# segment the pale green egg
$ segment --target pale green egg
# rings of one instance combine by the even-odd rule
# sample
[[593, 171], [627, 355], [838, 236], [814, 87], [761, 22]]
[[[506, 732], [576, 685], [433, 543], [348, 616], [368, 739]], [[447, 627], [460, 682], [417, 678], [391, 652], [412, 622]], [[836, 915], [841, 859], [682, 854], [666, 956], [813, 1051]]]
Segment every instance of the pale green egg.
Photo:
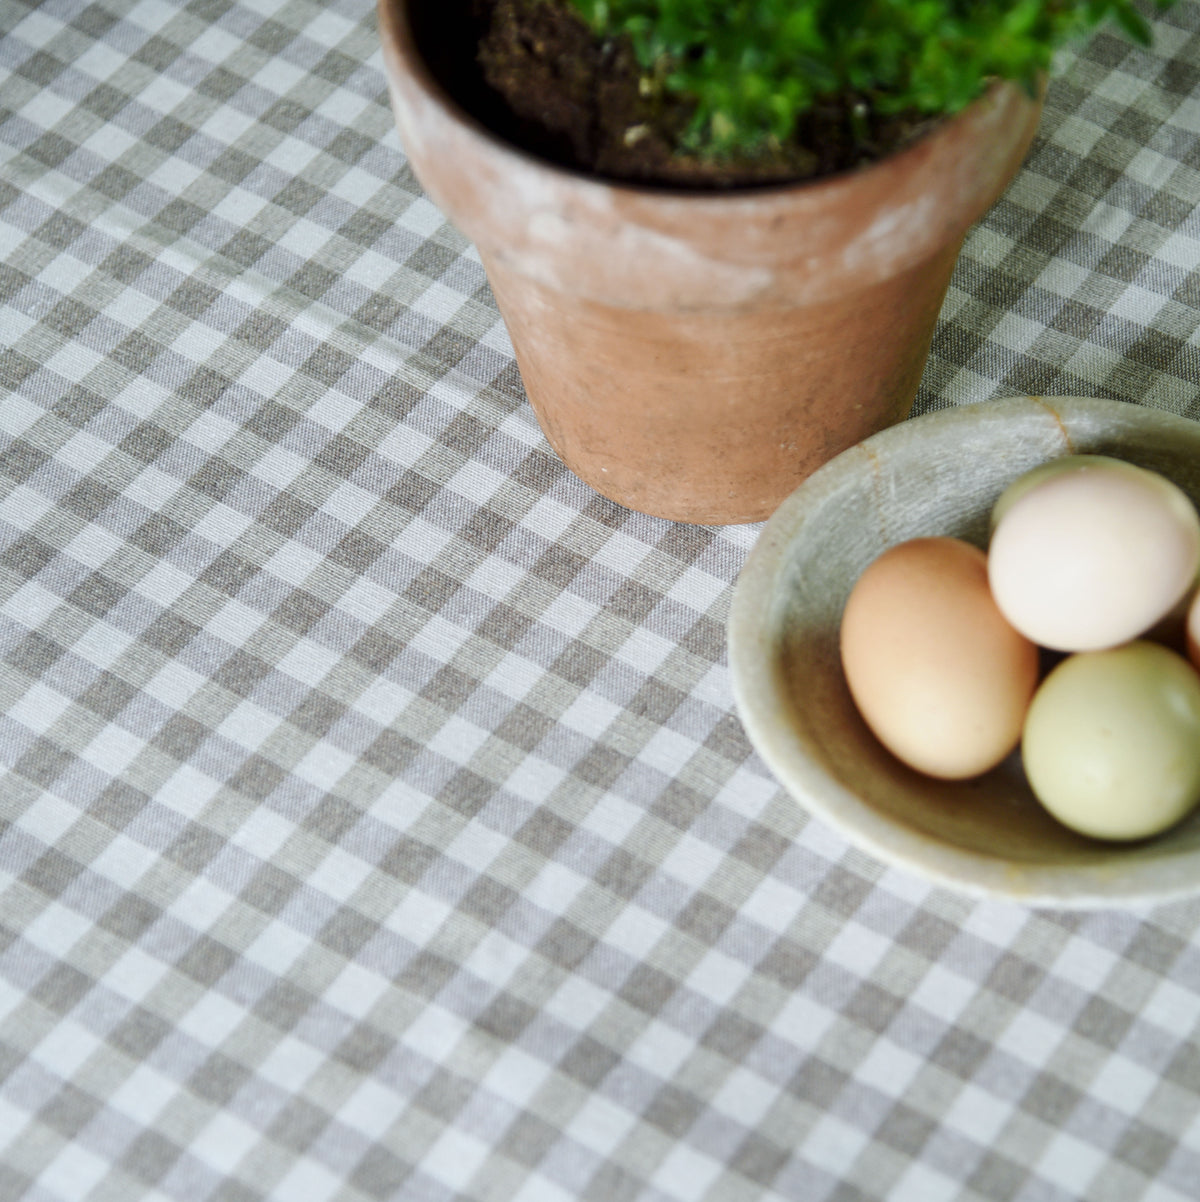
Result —
[[1037, 690], [1027, 714], [1022, 737], [1022, 758], [1029, 783], [1041, 803], [1063, 824], [1084, 834], [1107, 840], [1133, 840], [1153, 835], [1176, 824], [1200, 802], [1200, 675], [1184, 658], [1157, 644], [1138, 640], [1114, 649], [1072, 655], [1057, 666]]

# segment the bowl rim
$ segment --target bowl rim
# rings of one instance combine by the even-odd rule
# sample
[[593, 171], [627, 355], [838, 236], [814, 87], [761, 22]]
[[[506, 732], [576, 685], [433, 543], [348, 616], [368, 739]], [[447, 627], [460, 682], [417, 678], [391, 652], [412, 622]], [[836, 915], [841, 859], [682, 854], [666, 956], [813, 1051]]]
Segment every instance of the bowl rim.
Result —
[[973, 896], [1062, 909], [1087, 909], [1171, 902], [1200, 894], [1200, 853], [1181, 854], [1177, 861], [1133, 858], [1123, 865], [1108, 860], [1094, 864], [1058, 865], [1017, 862], [956, 846], [885, 816], [831, 775], [809, 754], [806, 737], [780, 717], [789, 704], [772, 650], [778, 645], [762, 635], [770, 626], [770, 611], [787, 569], [789, 551], [802, 536], [809, 514], [892, 445], [952, 432], [955, 426], [977, 423], [982, 412], [998, 423], [1039, 414], [1058, 426], [1065, 454], [1072, 453], [1071, 424], [1098, 419], [1124, 429], [1153, 429], [1183, 435], [1200, 450], [1200, 422], [1137, 403], [1096, 398], [1023, 396], [999, 399], [932, 412], [886, 429], [843, 452], [808, 478], [783, 502], [763, 528], [736, 581], [727, 624], [728, 655], [735, 709], [751, 742], [780, 785], [809, 813], [835, 829], [849, 842], [886, 866], [899, 868], [937, 885]]

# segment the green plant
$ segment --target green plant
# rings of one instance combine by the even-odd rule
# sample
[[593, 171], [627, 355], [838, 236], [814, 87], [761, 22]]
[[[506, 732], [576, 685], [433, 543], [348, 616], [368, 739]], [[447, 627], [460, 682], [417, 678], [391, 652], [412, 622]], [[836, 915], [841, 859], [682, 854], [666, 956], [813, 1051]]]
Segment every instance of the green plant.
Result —
[[[753, 155], [787, 141], [799, 117], [828, 98], [852, 98], [851, 113], [954, 113], [978, 97], [993, 78], [1016, 79], [1032, 89], [1059, 47], [1111, 20], [1139, 43], [1149, 41], [1149, 26], [1130, 0], [569, 0], [602, 40], [629, 39], [641, 69], [643, 93], [673, 96], [694, 106], [682, 148], [706, 157]], [[1174, 0], [1152, 0], [1158, 8], [1168, 7]]]

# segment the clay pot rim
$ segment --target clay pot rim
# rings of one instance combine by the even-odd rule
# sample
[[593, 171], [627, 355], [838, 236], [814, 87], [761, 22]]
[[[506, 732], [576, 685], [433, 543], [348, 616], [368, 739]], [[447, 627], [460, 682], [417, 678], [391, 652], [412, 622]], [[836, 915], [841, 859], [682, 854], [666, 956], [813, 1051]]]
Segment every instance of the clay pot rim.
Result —
[[[848, 181], [904, 170], [905, 161], [914, 156], [929, 154], [939, 141], [993, 103], [1008, 88], [1024, 90], [1014, 81], [996, 77], [981, 95], [958, 112], [941, 115], [929, 129], [893, 153], [863, 165], [825, 175], [786, 182], [739, 185], [715, 189], [624, 180], [558, 164], [496, 134], [466, 110], [436, 78], [417, 45], [408, 14], [412, 0], [376, 0], [380, 40], [384, 54], [397, 56], [412, 80], [432, 100], [442, 106], [466, 134], [484, 144], [492, 154], [517, 160], [524, 169], [542, 173], [550, 180], [559, 181], [580, 189], [584, 195], [593, 190], [597, 196], [623, 192], [631, 197], [664, 200], [712, 212], [774, 201], [794, 203], [797, 192], [813, 196], [845, 186]], [[1044, 75], [1033, 98], [1039, 102], [1046, 88]]]

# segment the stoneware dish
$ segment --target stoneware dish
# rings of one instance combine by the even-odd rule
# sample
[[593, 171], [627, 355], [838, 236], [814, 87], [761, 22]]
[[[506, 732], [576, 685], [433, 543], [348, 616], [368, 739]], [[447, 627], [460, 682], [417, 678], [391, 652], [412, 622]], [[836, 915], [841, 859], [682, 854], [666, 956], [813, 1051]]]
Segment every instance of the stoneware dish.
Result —
[[1090, 840], [1061, 827], [1041, 807], [1026, 784], [1017, 753], [985, 776], [966, 782], [941, 782], [909, 770], [879, 745], [856, 712], [841, 672], [838, 644], [841, 610], [858, 575], [883, 550], [909, 538], [948, 534], [986, 547], [990, 507], [1009, 482], [1041, 463], [1073, 452], [1111, 455], [1161, 472], [1200, 504], [1200, 423], [1138, 405], [1081, 398], [1018, 398], [934, 413], [879, 433], [838, 456], [799, 487], [768, 521], [737, 582], [729, 626], [729, 652], [737, 710], [754, 746], [797, 802], [879, 860], [969, 893], [1063, 908], [1117, 906], [1200, 894], [1200, 811], [1158, 838], [1122, 845]]

